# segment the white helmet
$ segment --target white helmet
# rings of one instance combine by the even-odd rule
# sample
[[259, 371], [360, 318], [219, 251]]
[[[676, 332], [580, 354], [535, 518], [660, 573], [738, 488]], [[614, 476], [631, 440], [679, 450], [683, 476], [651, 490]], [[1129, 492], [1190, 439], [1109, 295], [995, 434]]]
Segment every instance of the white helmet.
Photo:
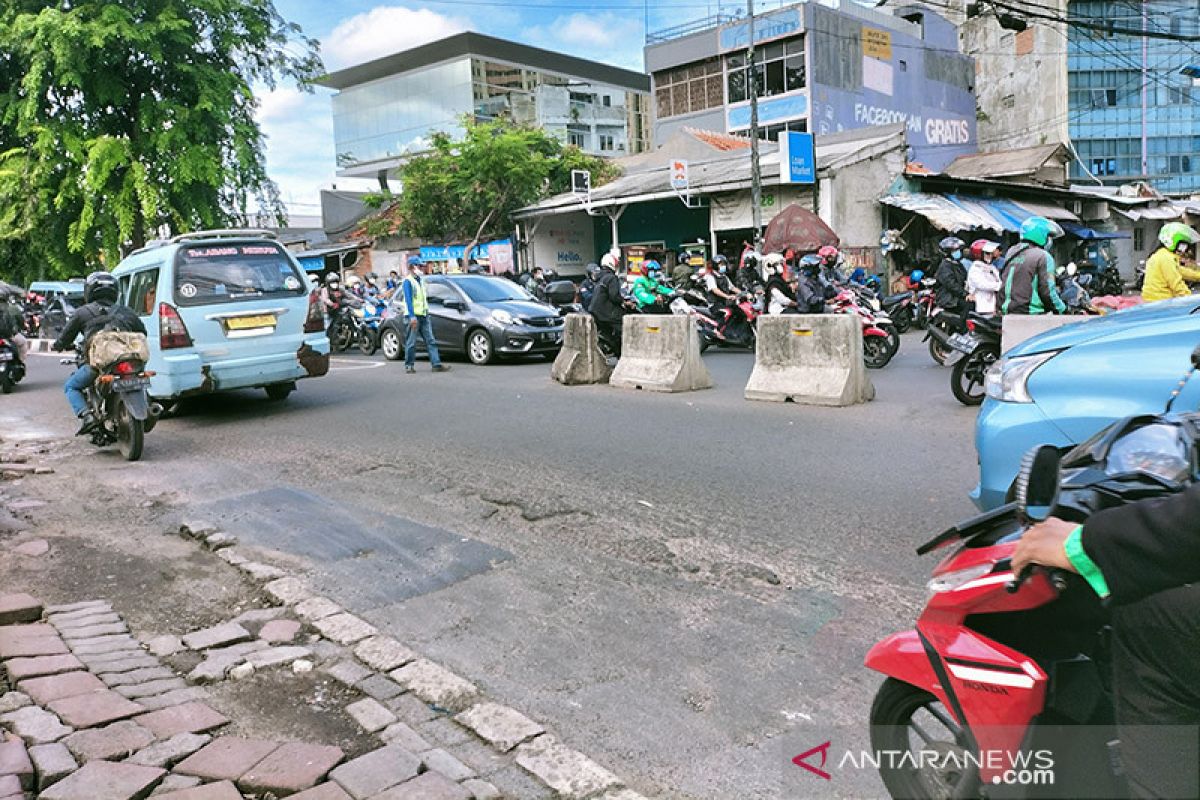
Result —
[[603, 256], [600, 263], [601, 267], [616, 270], [618, 265], [618, 257], [612, 250]]
[[361, 279], [356, 275], [351, 275], [346, 281], [348, 286], [353, 287], [361, 283]]

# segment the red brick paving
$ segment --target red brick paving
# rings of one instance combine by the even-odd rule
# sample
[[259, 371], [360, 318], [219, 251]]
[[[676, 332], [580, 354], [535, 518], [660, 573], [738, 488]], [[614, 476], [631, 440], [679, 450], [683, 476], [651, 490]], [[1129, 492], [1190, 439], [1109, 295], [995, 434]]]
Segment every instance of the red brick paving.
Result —
[[286, 743], [256, 764], [252, 769], [237, 780], [238, 788], [246, 792], [259, 792], [272, 791], [279, 794], [296, 792], [313, 787], [344, 759], [343, 751], [336, 747], [301, 743]]
[[215, 740], [204, 748], [178, 764], [174, 770], [178, 774], [195, 776], [213, 780], [236, 780], [273, 752], [280, 746], [278, 742], [229, 736], [225, 736]]
[[242, 800], [242, 796], [230, 781], [222, 781], [218, 783], [212, 783], [192, 788], [155, 796], [155, 800]]
[[91, 761], [76, 772], [50, 787], [39, 796], [39, 800], [137, 800], [146, 796], [166, 773], [162, 769], [129, 764], [104, 761]]
[[79, 729], [92, 727], [137, 715], [143, 711], [143, 707], [108, 689], [53, 701], [47, 707], [59, 716], [65, 724]]
[[178, 733], [200, 733], [212, 730], [228, 723], [229, 719], [202, 702], [194, 701], [144, 714], [135, 719], [138, 723], [149, 730], [159, 739], [166, 739]]
[[38, 705], [45, 706], [52, 701], [106, 689], [106, 685], [98, 678], [86, 671], [76, 671], [51, 676], [32, 678], [20, 681], [17, 686], [17, 690], [27, 695]]
[[0, 625], [11, 625], [17, 623], [24, 623], [35, 622], [40, 619], [43, 610], [40, 602], [27, 593], [12, 593], [0, 595]]
[[337, 784], [330, 782], [299, 793], [291, 796], [291, 800], [354, 800], [351, 796], [342, 789]]
[[52, 675], [86, 668], [83, 664], [75, 655], [51, 655], [49, 656], [14, 658], [5, 663], [5, 668], [11, 681], [19, 681], [31, 678]]

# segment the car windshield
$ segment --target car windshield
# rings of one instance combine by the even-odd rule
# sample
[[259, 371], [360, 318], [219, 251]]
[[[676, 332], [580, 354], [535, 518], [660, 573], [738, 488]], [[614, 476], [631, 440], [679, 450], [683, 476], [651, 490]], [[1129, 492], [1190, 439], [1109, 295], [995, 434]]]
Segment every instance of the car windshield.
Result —
[[506, 279], [479, 277], [456, 281], [455, 285], [467, 294], [471, 301], [484, 303], [512, 300], [528, 301], [535, 299], [520, 286]]
[[179, 252], [175, 274], [175, 298], [180, 305], [190, 306], [241, 301], [273, 296], [297, 296], [305, 294], [305, 283], [300, 273], [280, 247], [273, 243], [251, 244], [223, 244], [217, 245], [204, 245], [185, 248]]

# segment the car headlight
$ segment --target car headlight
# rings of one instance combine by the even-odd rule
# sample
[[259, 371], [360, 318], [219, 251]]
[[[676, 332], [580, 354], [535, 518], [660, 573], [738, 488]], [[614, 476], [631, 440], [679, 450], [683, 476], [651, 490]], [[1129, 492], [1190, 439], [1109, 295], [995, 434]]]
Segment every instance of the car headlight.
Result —
[[493, 320], [503, 325], [511, 325], [516, 324], [516, 319], [509, 311], [502, 309], [494, 309], [490, 315]]
[[993, 563], [984, 563], [962, 569], [941, 574], [932, 578], [927, 584], [928, 591], [932, 593], [942, 593], [956, 590], [971, 581], [989, 574], [993, 568]]
[[1032, 403], [1033, 399], [1029, 393], [1027, 383], [1034, 371], [1060, 351], [1051, 351], [1032, 355], [1002, 359], [988, 369], [985, 378], [985, 392], [988, 397], [1004, 402], [1023, 403]]

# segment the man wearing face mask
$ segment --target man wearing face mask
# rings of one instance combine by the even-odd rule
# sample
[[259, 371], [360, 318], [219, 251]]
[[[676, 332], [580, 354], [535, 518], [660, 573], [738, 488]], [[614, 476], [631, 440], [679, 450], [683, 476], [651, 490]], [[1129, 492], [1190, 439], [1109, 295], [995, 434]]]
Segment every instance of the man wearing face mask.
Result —
[[954, 315], [965, 317], [967, 310], [966, 289], [967, 269], [963, 261], [964, 242], [956, 237], [945, 237], [939, 244], [939, 248], [943, 254], [943, 259], [939, 266], [935, 275], [936, 283], [936, 301], [938, 306]]

